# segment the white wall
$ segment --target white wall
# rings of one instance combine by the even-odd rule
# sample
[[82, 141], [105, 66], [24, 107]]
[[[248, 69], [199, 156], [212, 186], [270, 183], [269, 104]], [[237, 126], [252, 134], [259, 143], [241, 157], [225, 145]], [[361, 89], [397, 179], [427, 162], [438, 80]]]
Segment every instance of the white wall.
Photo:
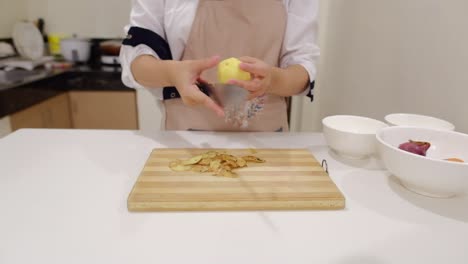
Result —
[[[317, 126], [315, 120], [320, 120], [320, 100], [315, 99], [313, 103], [311, 101], [309, 97], [293, 97], [291, 128], [290, 128], [292, 132], [310, 131], [317, 131], [321, 130], [321, 126]], [[316, 80], [315, 92], [314, 95], [317, 95], [317, 90], [319, 90], [319, 85], [322, 81], [323, 74], [321, 69], [327, 53], [327, 46], [325, 42], [327, 36], [329, 8], [329, 0], [320, 0], [319, 7], [319, 19], [318, 17], [319, 29], [318, 40], [321, 54], [318, 67], [319, 71]]]
[[322, 117], [334, 114], [356, 114], [381, 119], [389, 112], [412, 112], [437, 116], [454, 122], [459, 131], [468, 132], [468, 62], [468, 1], [464, 0], [441, 1], [437, 0], [324, 0], [328, 6], [328, 13], [322, 41], [322, 55], [318, 78], [317, 101], [315, 105], [303, 104], [302, 125], [301, 129], [307, 131], [321, 130], [320, 121]]
[[64, 0], [25, 0], [27, 3], [27, 15], [30, 20], [35, 20], [40, 17], [45, 18], [48, 33], [57, 33], [69, 35], [74, 34], [84, 37], [94, 37], [115, 38], [124, 36], [123, 27], [128, 23], [131, 5], [131, 0], [82, 0], [78, 1]]
[[14, 24], [19, 21], [27, 18], [26, 9], [26, 0], [0, 0], [0, 38], [10, 38], [11, 36]]

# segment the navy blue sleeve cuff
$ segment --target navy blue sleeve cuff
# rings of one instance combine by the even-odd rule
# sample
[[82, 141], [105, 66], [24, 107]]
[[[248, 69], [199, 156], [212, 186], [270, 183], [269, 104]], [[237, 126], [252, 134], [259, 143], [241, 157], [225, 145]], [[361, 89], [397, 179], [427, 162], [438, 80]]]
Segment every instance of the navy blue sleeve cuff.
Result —
[[[123, 45], [135, 47], [139, 45], [143, 44], [147, 46], [153, 50], [158, 56], [162, 60], [172, 60], [173, 58], [168, 42], [162, 37], [158, 34], [150, 30], [144, 28], [136, 27], [131, 27], [128, 32], [127, 37], [123, 40]], [[173, 99], [180, 98], [180, 94], [175, 87], [163, 87], [163, 100], [168, 100]]]
[[139, 45], [143, 44], [151, 48], [158, 55], [161, 60], [172, 60], [173, 58], [168, 42], [162, 37], [156, 33], [150, 30], [143, 28], [135, 27], [131, 27], [128, 32], [128, 36], [124, 39], [123, 44], [124, 45], [135, 47]]
[[307, 97], [309, 97], [312, 103], [314, 100], [314, 95], [315, 81], [312, 81], [310, 84], [310, 89], [308, 95], [307, 93]]

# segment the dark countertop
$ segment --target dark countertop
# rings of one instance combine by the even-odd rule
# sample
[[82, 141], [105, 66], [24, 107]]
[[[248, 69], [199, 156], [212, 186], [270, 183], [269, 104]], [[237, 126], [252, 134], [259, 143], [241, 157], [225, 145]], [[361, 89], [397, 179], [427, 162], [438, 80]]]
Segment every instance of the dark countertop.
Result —
[[17, 112], [41, 102], [58, 95], [70, 91], [115, 91], [132, 92], [134, 90], [125, 86], [121, 81], [121, 73], [119, 69], [98, 67], [99, 68], [93, 68], [86, 66], [79, 66], [66, 70], [50, 70], [42, 69], [36, 70], [34, 74], [27, 77], [18, 82], [6, 84], [0, 83], [0, 118]]

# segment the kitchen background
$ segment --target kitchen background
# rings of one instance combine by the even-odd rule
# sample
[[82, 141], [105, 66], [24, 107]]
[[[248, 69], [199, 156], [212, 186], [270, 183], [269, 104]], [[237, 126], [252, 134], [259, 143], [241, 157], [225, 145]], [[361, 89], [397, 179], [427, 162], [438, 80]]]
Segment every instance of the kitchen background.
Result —
[[[291, 126], [293, 131], [321, 131], [321, 118], [335, 114], [355, 114], [381, 119], [388, 113], [405, 112], [424, 114], [442, 118], [453, 122], [459, 131], [468, 133], [468, 122], [466, 116], [468, 112], [468, 18], [468, 0], [439, 0], [322, 0], [320, 12], [320, 43], [322, 53], [317, 80], [316, 101], [312, 104], [305, 98], [294, 98], [291, 113]], [[55, 108], [40, 106], [50, 112], [68, 104], [71, 120], [61, 122], [69, 127], [82, 128], [98, 128], [107, 124], [98, 118], [110, 120], [107, 128], [128, 128], [137, 127], [150, 133], [159, 130], [161, 115], [155, 102], [147, 91], [141, 90], [132, 95], [133, 91], [116, 84], [117, 73], [101, 75], [100, 69], [80, 70], [67, 76], [66, 82], [44, 82], [36, 85], [40, 90], [52, 85], [64, 87], [70, 85], [66, 90], [68, 96], [54, 102]], [[14, 23], [23, 20], [34, 21], [42, 17], [46, 22], [46, 32], [99, 39], [116, 39], [124, 37], [123, 26], [127, 23], [131, 5], [130, 1], [117, 0], [81, 1], [49, 0], [0, 0], [0, 39], [11, 39]], [[0, 118], [0, 135], [5, 135], [17, 126], [40, 125], [29, 120], [38, 117], [32, 114], [44, 99], [37, 99], [34, 104], [17, 107], [19, 111]], [[3, 91], [4, 95], [0, 97], [0, 104], [9, 105], [8, 92]], [[23, 97], [31, 90], [30, 96], [35, 96], [36, 89], [23, 87]], [[85, 80], [96, 78], [95, 82], [84, 84], [80, 74], [87, 74]], [[127, 106], [125, 113], [115, 113], [121, 104]], [[54, 115], [49, 113], [51, 121]], [[47, 98], [41, 93], [40, 98]], [[133, 115], [132, 107], [136, 108]]]

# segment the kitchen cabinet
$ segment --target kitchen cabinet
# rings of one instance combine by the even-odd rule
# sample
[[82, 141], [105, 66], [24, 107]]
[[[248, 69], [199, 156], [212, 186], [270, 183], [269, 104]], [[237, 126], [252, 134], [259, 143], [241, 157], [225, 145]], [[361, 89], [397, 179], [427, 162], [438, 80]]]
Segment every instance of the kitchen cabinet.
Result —
[[69, 99], [67, 94], [62, 94], [18, 112], [11, 115], [10, 119], [11, 129], [14, 131], [23, 128], [72, 128], [72, 123], [70, 118]]
[[73, 128], [82, 129], [123, 129], [138, 130], [138, 119], [136, 99], [136, 95], [134, 91], [73, 91], [69, 92], [70, 105]]

